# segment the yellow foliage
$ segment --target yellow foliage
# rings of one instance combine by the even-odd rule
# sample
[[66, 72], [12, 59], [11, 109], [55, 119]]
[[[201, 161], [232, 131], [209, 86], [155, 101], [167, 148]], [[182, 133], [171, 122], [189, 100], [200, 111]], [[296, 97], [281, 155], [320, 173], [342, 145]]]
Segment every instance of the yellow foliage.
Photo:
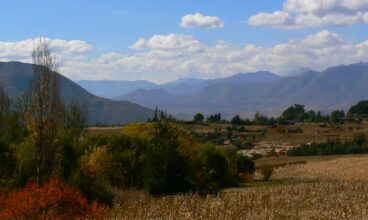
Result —
[[104, 146], [100, 147], [95, 147], [88, 153], [82, 156], [80, 161], [81, 165], [81, 170], [84, 175], [91, 177], [98, 178], [100, 177], [105, 178], [111, 174], [111, 171], [113, 167], [112, 156], [107, 150], [107, 146]]

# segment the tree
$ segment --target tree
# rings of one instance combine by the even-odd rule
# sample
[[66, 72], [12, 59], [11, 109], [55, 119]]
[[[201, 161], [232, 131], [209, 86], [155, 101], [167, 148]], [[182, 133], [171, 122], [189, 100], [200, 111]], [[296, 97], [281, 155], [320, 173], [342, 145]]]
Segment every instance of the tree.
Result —
[[368, 100], [362, 100], [355, 105], [350, 108], [348, 112], [348, 117], [352, 119], [359, 119], [368, 117]]
[[345, 117], [345, 112], [343, 110], [339, 111], [340, 110], [336, 110], [331, 113], [331, 118], [332, 122], [336, 123], [343, 122], [343, 121]]
[[207, 121], [211, 123], [219, 122], [223, 119], [222, 118], [220, 113], [216, 114], [214, 114], [209, 116], [207, 119]]
[[10, 100], [3, 87], [0, 84], [0, 131], [2, 135], [4, 133], [7, 117], [9, 116], [10, 112]]
[[154, 134], [152, 141], [145, 154], [145, 164], [143, 172], [143, 180], [144, 188], [153, 195], [165, 194], [169, 194], [183, 192], [187, 192], [191, 187], [188, 178], [189, 172], [187, 162], [179, 150], [179, 135], [174, 130], [173, 124], [167, 121], [162, 121], [154, 124]]
[[254, 118], [254, 122], [259, 125], [265, 125], [269, 124], [269, 119], [268, 117], [263, 115], [258, 111], [256, 111]]
[[36, 155], [36, 181], [38, 184], [43, 183], [50, 178], [54, 170], [56, 155], [56, 138], [62, 123], [62, 105], [60, 93], [60, 79], [57, 70], [58, 65], [56, 63], [55, 59], [52, 55], [48, 45], [46, 41], [41, 38], [35, 46], [32, 53], [33, 63], [33, 78], [31, 86], [31, 105], [29, 110], [26, 114], [26, 121], [27, 127], [32, 137]]
[[290, 107], [283, 112], [282, 115], [282, 116], [284, 120], [297, 121], [303, 121], [305, 114], [304, 105], [295, 104], [295, 105]]
[[203, 114], [199, 113], [198, 113], [194, 116], [193, 121], [196, 123], [203, 123], [204, 119], [204, 118]]
[[241, 125], [242, 124], [242, 120], [240, 116], [238, 115], [236, 115], [232, 118], [231, 123], [237, 125]]

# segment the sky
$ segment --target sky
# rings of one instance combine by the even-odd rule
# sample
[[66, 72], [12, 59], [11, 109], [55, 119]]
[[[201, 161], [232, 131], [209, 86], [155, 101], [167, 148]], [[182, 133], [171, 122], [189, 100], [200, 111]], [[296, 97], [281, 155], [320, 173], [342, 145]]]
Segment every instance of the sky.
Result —
[[251, 72], [265, 70], [281, 75], [286, 75], [291, 72], [306, 67], [321, 71], [330, 66], [368, 61], [368, 0], [208, 0], [188, 0], [182, 1], [157, 0], [153, 1], [95, 0], [13, 0], [1, 2], [0, 11], [0, 61], [12, 61], [31, 62], [31, 52], [35, 43], [41, 37], [47, 41], [58, 60], [61, 73], [74, 80], [88, 79], [93, 80], [107, 79], [112, 80], [135, 80], [142, 79], [157, 82], [166, 82], [181, 78], [214, 78], [227, 76], [242, 72]]

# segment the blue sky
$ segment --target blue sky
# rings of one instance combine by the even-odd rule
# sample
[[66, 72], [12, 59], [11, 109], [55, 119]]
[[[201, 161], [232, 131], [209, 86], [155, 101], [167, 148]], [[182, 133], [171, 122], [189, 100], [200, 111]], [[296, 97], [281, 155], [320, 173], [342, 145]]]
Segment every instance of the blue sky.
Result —
[[[305, 57], [311, 50], [301, 54], [295, 45], [302, 45], [309, 35], [311, 42], [323, 37], [324, 45], [318, 44], [320, 50], [332, 48], [326, 39], [341, 47], [330, 50], [344, 54], [345, 47], [354, 47], [359, 49], [348, 51], [356, 58], [346, 60], [346, 62], [364, 61], [365, 49], [357, 46], [368, 39], [367, 25], [368, 21], [368, 0], [356, 0], [352, 1], [342, 0], [338, 1], [316, 0], [317, 5], [310, 4], [307, 0], [236, 0], [232, 1], [214, 0], [202, 0], [170, 1], [166, 0], [146, 1], [140, 0], [128, 1], [106, 0], [73, 0], [56, 1], [50, 0], [13, 0], [2, 2], [0, 10], [0, 60], [17, 59], [21, 61], [28, 61], [26, 51], [20, 51], [13, 56], [1, 54], [9, 54], [9, 47], [1, 47], [1, 43], [14, 43], [16, 48], [21, 42], [41, 36], [46, 37], [58, 51], [64, 74], [74, 79], [147, 79], [155, 81], [167, 81], [182, 77], [213, 78], [247, 71], [266, 70], [284, 74], [295, 69], [308, 66], [317, 69], [324, 69], [323, 60], [318, 63], [312, 63], [313, 57]], [[216, 18], [224, 24], [220, 27], [214, 27], [195, 25], [184, 27], [180, 24], [184, 15], [193, 15], [199, 12], [203, 19]], [[65, 44], [76, 46], [74, 40], [82, 41], [84, 49], [65, 52], [66, 47], [51, 41], [56, 39], [63, 40]], [[153, 36], [161, 36], [159, 42], [175, 41], [168, 47], [156, 47], [157, 39]], [[279, 60], [284, 56], [290, 56], [289, 61], [295, 63], [294, 56], [299, 56], [298, 65], [288, 65], [288, 60]], [[146, 42], [138, 50], [130, 47], [141, 38]], [[290, 45], [286, 54], [279, 53], [277, 45]], [[328, 66], [341, 64], [340, 56], [333, 62], [327, 62]], [[219, 42], [226, 42], [229, 46], [219, 51]], [[222, 69], [215, 66], [219, 63], [229, 67]], [[152, 61], [152, 65], [148, 65], [143, 68], [138, 64], [146, 64]], [[99, 64], [95, 61], [103, 56], [105, 58]], [[243, 49], [251, 44], [256, 49]], [[182, 46], [180, 41], [185, 41]], [[261, 66], [261, 61], [266, 63]], [[224, 59], [219, 58], [223, 55]]]

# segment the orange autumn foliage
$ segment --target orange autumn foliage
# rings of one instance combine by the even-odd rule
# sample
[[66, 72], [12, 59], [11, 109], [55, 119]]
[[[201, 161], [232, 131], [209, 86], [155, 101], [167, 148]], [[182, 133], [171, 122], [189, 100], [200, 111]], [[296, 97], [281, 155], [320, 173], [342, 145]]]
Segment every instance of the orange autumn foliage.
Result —
[[30, 184], [23, 188], [8, 192], [9, 193], [0, 193], [0, 219], [86, 219], [84, 218], [93, 219], [104, 219], [104, 208], [96, 202], [89, 204], [84, 196], [73, 188], [69, 186], [65, 183], [59, 180], [51, 180], [42, 186], [35, 184]]

